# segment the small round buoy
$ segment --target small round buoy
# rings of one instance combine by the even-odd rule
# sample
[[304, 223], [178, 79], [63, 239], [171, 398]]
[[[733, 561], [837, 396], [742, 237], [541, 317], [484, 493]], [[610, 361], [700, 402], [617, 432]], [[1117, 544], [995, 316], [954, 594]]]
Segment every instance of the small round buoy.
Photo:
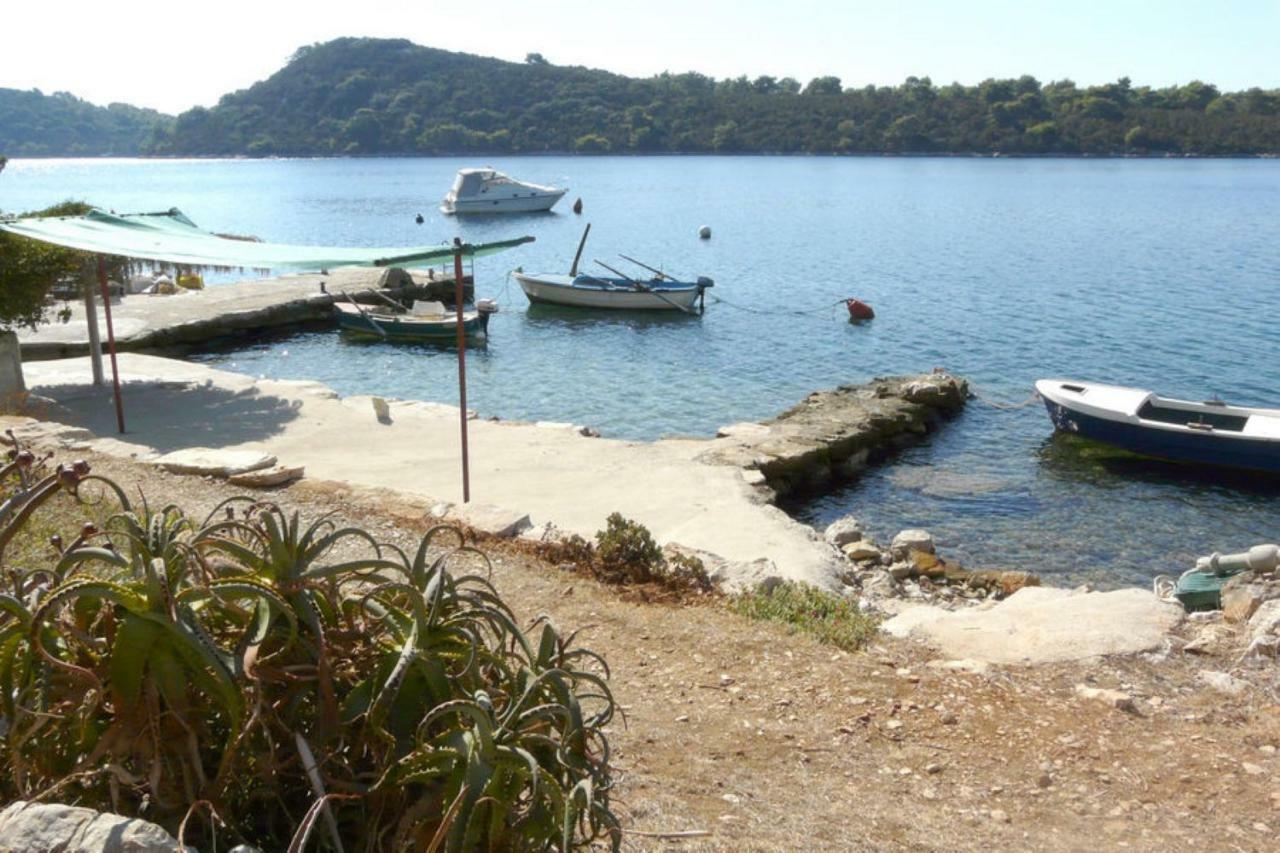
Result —
[[576, 214], [581, 214], [583, 207], [582, 201], [580, 197], [575, 200], [575, 201], [572, 207], [573, 212]]
[[858, 322], [875, 318], [874, 310], [867, 304], [855, 298], [845, 299], [845, 303], [849, 312], [851, 322]]
[[423, 215], [419, 213], [415, 218], [415, 222], [420, 225], [424, 223], [424, 219]]
[[705, 240], [710, 239], [711, 235], [711, 228], [705, 225], [700, 227], [698, 232], [699, 238]]

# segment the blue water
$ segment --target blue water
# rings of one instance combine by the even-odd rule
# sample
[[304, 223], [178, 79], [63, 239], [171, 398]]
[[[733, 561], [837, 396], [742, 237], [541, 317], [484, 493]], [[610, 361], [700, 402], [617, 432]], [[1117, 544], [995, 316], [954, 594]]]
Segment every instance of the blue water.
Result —
[[[22, 212], [74, 197], [121, 211], [179, 208], [203, 227], [285, 242], [392, 246], [534, 235], [537, 243], [477, 263], [479, 294], [500, 300], [489, 345], [469, 355], [469, 404], [486, 416], [583, 422], [611, 436], [709, 435], [720, 424], [772, 416], [817, 388], [943, 366], [970, 379], [982, 397], [1011, 403], [1026, 399], [1036, 378], [1058, 375], [1148, 387], [1169, 395], [1280, 407], [1276, 323], [1280, 306], [1280, 161], [1069, 160], [701, 157], [608, 158], [503, 158], [491, 164], [523, 178], [572, 187], [560, 214], [454, 220], [434, 209], [457, 168], [477, 161], [445, 159], [212, 161], [12, 161], [0, 178], [0, 210]], [[976, 402], [931, 441], [835, 495], [788, 509], [817, 525], [852, 511], [882, 540], [908, 525], [932, 529], [945, 552], [972, 566], [1022, 567], [1067, 580], [1146, 584], [1153, 573], [1179, 571], [1197, 554], [1280, 539], [1280, 489], [1242, 479], [1204, 479], [1180, 470], [1135, 463], [1052, 433], [1038, 405], [1007, 412]], [[341, 391], [449, 401], [457, 394], [449, 350], [344, 341], [330, 331], [311, 331], [198, 357], [219, 367], [270, 377], [320, 379]], [[617, 266], [622, 252], [683, 276], [708, 275], [717, 281], [705, 317], [608, 317], [529, 307], [507, 270], [565, 271], [585, 222], [594, 224], [585, 257]], [[852, 327], [834, 302], [855, 295], [876, 308], [875, 322]], [[585, 202], [582, 217], [567, 212], [576, 196]], [[715, 231], [710, 241], [696, 239], [704, 223]]]

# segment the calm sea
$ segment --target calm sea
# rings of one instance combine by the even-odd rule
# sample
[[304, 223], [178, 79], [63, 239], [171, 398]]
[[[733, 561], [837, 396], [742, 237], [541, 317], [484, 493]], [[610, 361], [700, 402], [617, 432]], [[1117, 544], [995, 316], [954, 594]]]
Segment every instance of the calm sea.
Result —
[[[983, 398], [1008, 403], [1024, 401], [1037, 377], [1062, 376], [1134, 385], [1184, 397], [1280, 407], [1280, 162], [732, 157], [504, 158], [490, 164], [522, 178], [571, 187], [560, 213], [491, 219], [447, 219], [435, 209], [457, 169], [477, 159], [161, 161], [12, 161], [0, 178], [0, 210], [17, 213], [74, 197], [123, 212], [178, 207], [202, 227], [290, 243], [399, 245], [534, 235], [537, 243], [477, 263], [479, 294], [500, 301], [490, 344], [469, 356], [469, 403], [487, 416], [571, 421], [595, 426], [608, 436], [645, 439], [674, 434], [709, 435], [721, 424], [772, 416], [815, 389], [942, 366], [969, 378]], [[1244, 477], [1225, 481], [1122, 458], [1052, 433], [1041, 407], [999, 410], [978, 401], [933, 439], [843, 491], [789, 510], [817, 526], [852, 512], [882, 541], [902, 527], [928, 527], [946, 553], [973, 567], [1024, 567], [1062, 582], [1147, 583], [1154, 573], [1181, 571], [1196, 555], [1280, 539], [1280, 489]], [[351, 343], [321, 329], [199, 357], [216, 366], [267, 377], [320, 379], [341, 391], [446, 401], [456, 399], [452, 353], [416, 346]], [[703, 318], [599, 316], [530, 308], [508, 270], [566, 271], [585, 222], [593, 226], [584, 259], [619, 266], [621, 252], [682, 276], [711, 275], [715, 296]], [[835, 303], [851, 295], [871, 303], [876, 321], [852, 327]], [[702, 224], [715, 232], [708, 242], [696, 238]], [[567, 212], [581, 196], [583, 215]]]

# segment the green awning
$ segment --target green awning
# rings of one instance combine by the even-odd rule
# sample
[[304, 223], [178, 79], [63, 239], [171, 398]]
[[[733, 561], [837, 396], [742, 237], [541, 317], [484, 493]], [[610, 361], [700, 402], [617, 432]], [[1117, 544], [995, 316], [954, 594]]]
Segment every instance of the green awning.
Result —
[[194, 267], [236, 267], [278, 270], [311, 271], [347, 266], [399, 266], [431, 263], [452, 259], [459, 250], [467, 259], [492, 254], [535, 240], [530, 236], [482, 244], [445, 245], [418, 247], [368, 248], [308, 246], [266, 243], [220, 236], [201, 229], [175, 209], [161, 213], [118, 215], [96, 210], [82, 216], [0, 220], [0, 230], [37, 240], [87, 252]]

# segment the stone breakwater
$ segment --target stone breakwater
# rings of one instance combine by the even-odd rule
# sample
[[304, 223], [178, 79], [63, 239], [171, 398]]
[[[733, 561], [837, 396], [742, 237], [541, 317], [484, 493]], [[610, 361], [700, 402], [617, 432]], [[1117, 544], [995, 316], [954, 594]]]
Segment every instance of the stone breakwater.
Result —
[[810, 394], [804, 401], [769, 421], [733, 424], [720, 429], [713, 448], [701, 456], [702, 462], [740, 466], [747, 480], [761, 489], [764, 500], [819, 491], [856, 478], [868, 466], [905, 447], [915, 444], [964, 407], [969, 395], [967, 382], [942, 371], [920, 376], [879, 378], [865, 385], [849, 385]]

